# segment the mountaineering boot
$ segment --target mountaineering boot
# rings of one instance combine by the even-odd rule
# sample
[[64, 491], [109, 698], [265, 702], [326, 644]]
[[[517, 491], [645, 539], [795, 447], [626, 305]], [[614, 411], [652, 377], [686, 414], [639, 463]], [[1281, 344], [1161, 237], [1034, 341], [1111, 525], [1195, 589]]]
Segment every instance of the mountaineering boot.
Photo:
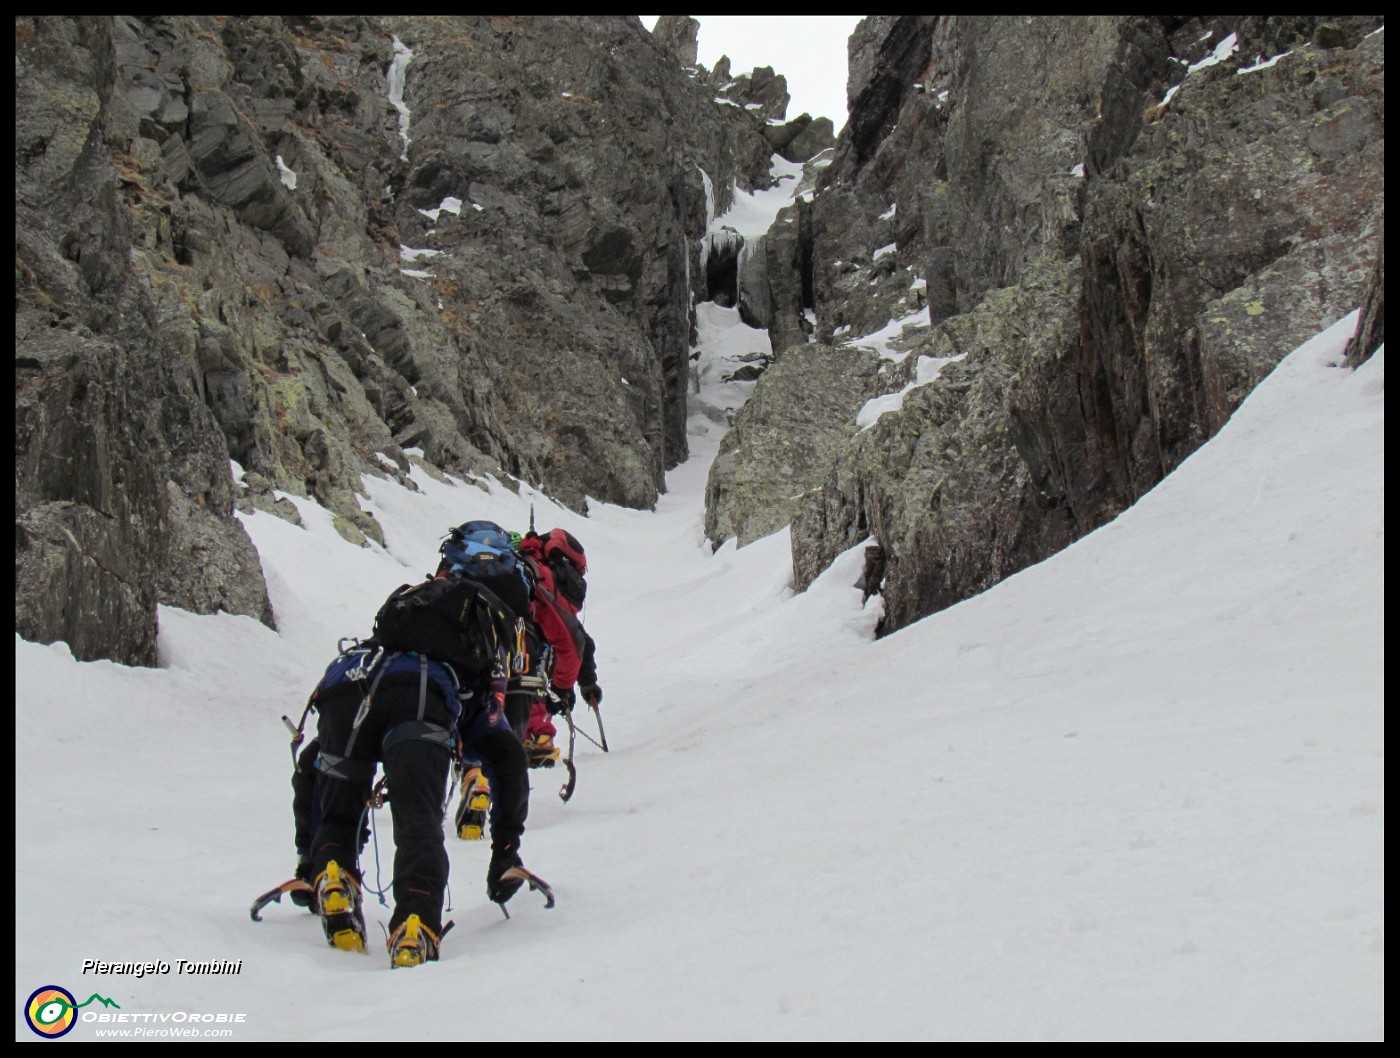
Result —
[[290, 890], [289, 895], [291, 902], [298, 907], [304, 907], [316, 914], [313, 870], [314, 866], [309, 856], [299, 856], [294, 878], [305, 883], [308, 888]]
[[424, 926], [418, 914], [412, 914], [396, 928], [387, 943], [392, 968], [416, 966], [429, 961], [437, 961], [439, 956], [440, 937]]
[[328, 944], [342, 950], [365, 953], [367, 949], [365, 928], [361, 907], [361, 895], [358, 880], [333, 860], [328, 863], [325, 871], [315, 880], [315, 898]]
[[481, 840], [484, 834], [490, 807], [490, 785], [480, 768], [474, 766], [466, 772], [461, 784], [461, 800], [455, 818], [457, 833], [461, 840]]
[[553, 767], [560, 757], [560, 750], [554, 743], [552, 737], [546, 733], [541, 733], [525, 739], [524, 746], [528, 757], [529, 767], [534, 768], [544, 767], [549, 768]]

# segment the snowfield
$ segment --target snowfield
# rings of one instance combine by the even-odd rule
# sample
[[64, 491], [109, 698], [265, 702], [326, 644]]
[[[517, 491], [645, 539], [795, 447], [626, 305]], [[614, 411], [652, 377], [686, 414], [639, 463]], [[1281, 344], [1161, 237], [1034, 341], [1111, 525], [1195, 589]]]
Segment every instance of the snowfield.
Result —
[[[792, 593], [788, 533], [712, 552], [702, 536], [704, 482], [737, 391], [725, 388], [722, 360], [753, 341], [710, 305], [691, 419], [693, 459], [675, 470], [654, 513], [591, 504], [587, 518], [495, 481], [443, 483], [417, 470], [417, 491], [367, 476], [364, 502], [385, 528], [386, 548], [347, 545], [315, 502], [294, 497], [304, 528], [262, 513], [243, 518], [263, 560], [279, 631], [246, 618], [160, 610], [160, 669], [75, 662], [65, 646], [16, 641], [16, 1040], [32, 1040], [25, 998], [46, 984], [115, 1001], [83, 1006], [70, 1041], [112, 1032], [229, 1031], [233, 1040], [1384, 1040], [1384, 350], [1355, 374], [1337, 367], [1354, 313], [1290, 355], [1213, 440], [1115, 522], [976, 598], [874, 642], [880, 599], [861, 605], [856, 547], [802, 595]], [[563, 526], [584, 542], [590, 562], [587, 625], [597, 642], [609, 754], [579, 741], [577, 793], [562, 804], [563, 770], [536, 770], [523, 859], [555, 887], [557, 908], [520, 892], [507, 919], [485, 897], [486, 844], [449, 840], [453, 929], [438, 964], [392, 972], [377, 939], [390, 911], [368, 896], [369, 957], [329, 949], [313, 916], [284, 902], [250, 922], [251, 899], [292, 874], [288, 731], [342, 636], [364, 636], [385, 594], [431, 570], [447, 527], [479, 517], [524, 531], [532, 504], [539, 529]], [[363, 866], [376, 889], [390, 883], [393, 830], [383, 810]], [[83, 973], [84, 960], [172, 963], [168, 974]], [[180, 974], [177, 960], [236, 960], [236, 974]]]

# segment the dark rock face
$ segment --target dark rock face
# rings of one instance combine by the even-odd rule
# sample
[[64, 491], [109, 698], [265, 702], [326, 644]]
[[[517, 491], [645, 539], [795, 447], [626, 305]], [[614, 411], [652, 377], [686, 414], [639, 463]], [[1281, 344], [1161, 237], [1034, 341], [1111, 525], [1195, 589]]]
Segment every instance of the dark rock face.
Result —
[[[793, 523], [794, 568], [802, 587], [844, 549], [873, 534], [884, 549], [885, 633], [967, 597], [1052, 553], [1118, 514], [1209, 438], [1285, 353], [1359, 303], [1370, 278], [1383, 307], [1383, 34], [1372, 34], [1378, 19], [1288, 16], [1229, 19], [879, 16], [864, 21], [851, 39], [850, 119], [810, 209], [812, 300], [819, 338], [864, 334], [925, 308], [931, 329], [908, 343], [920, 356], [965, 356], [872, 428], [840, 447], [822, 487], [807, 492]], [[1239, 49], [1192, 70], [1233, 32]]]
[[108, 658], [140, 664], [154, 664], [156, 602], [207, 610], [215, 607], [272, 621], [256, 552], [231, 514], [233, 489], [224, 439], [202, 396], [198, 343], [186, 306], [154, 276], [141, 274], [135, 263], [147, 247], [172, 244], [174, 213], [152, 195], [140, 163], [111, 145], [114, 124], [137, 121], [116, 85], [122, 23], [42, 18], [17, 29], [16, 218], [16, 629], [39, 641], [65, 640], [80, 659]]
[[[1154, 112], [1130, 150], [1103, 180], [1093, 180], [1085, 205], [1080, 257], [1084, 269], [1080, 339], [1072, 363], [1087, 429], [1048, 419], [1036, 432], [1059, 470], [1055, 478], [1069, 504], [1093, 526], [1127, 506], [1218, 430], [1246, 395], [1292, 348], [1358, 304], [1376, 251], [1383, 192], [1383, 48], [1380, 37], [1366, 39], [1346, 56], [1304, 46], [1271, 67], [1239, 75], [1226, 63], [1190, 76], [1162, 112]], [[1047, 399], [1043, 382], [1012, 402], [1028, 416]], [[1088, 463], [1087, 476], [1072, 468]]]
[[766, 121], [784, 119], [790, 99], [784, 76], [775, 73], [773, 67], [759, 67], [748, 73], [729, 77], [729, 60], [725, 55], [716, 65], [716, 69], [708, 80], [718, 99], [726, 100], [735, 106], [755, 113]]
[[[383, 537], [356, 499], [362, 473], [404, 475], [409, 453], [443, 471], [523, 477], [582, 508], [586, 496], [643, 507], [654, 503], [665, 470], [685, 457], [685, 391], [698, 241], [706, 222], [702, 168], [724, 209], [732, 187], [767, 187], [771, 152], [759, 113], [715, 103], [697, 68], [686, 70], [687, 22], [654, 40], [635, 18], [205, 16], [19, 17], [16, 28], [17, 629], [35, 640], [66, 639], [81, 656], [153, 663], [157, 602], [203, 611], [223, 609], [273, 620], [255, 553], [232, 510], [279, 510], [272, 489], [309, 494], [333, 511], [347, 540]], [[249, 472], [240, 487], [231, 479], [230, 458]]]
[[[719, 469], [707, 531], [753, 537], [793, 519], [794, 567], [804, 585], [840, 551], [870, 535], [879, 539], [886, 632], [991, 585], [1111, 519], [1213, 434], [1284, 352], [1365, 299], [1353, 364], [1383, 341], [1384, 37], [1378, 16], [1048, 18], [871, 16], [850, 39], [850, 122], [833, 149], [824, 119], [786, 121], [786, 82], [767, 67], [733, 78], [727, 59], [708, 72], [694, 64], [694, 20], [668, 15], [650, 36], [634, 17], [19, 16], [16, 22], [16, 629], [30, 639], [67, 641], [79, 657], [154, 663], [157, 604], [273, 619], [255, 552], [233, 510], [287, 512], [273, 490], [308, 493], [334, 512], [346, 539], [383, 538], [356, 498], [362, 473], [405, 475], [410, 455], [439, 470], [528, 479], [582, 509], [588, 496], [646, 508], [685, 451], [685, 402], [693, 299], [712, 284], [700, 259], [708, 179], [721, 212], [734, 188], [769, 187], [772, 152], [807, 164], [807, 193], [765, 235], [720, 258], [744, 319], [768, 327], [776, 356]], [[913, 382], [919, 357], [962, 358], [859, 436], [849, 420], [866, 396]], [[916, 315], [929, 325], [900, 342], [909, 360], [877, 374], [872, 355], [832, 346]], [[765, 422], [796, 435], [801, 403], [823, 408], [788, 477], [772, 479]], [[1239, 49], [1202, 64], [1231, 32]]]
[[134, 405], [120, 355], [112, 345], [74, 331], [45, 328], [22, 336], [16, 351], [16, 631], [27, 638], [47, 642], [63, 638], [81, 661], [110, 656], [149, 665], [155, 661], [155, 572], [166, 535], [167, 503], [160, 480], [142, 456], [157, 434], [152, 417]]
[[1361, 308], [1361, 314], [1356, 333], [1348, 345], [1346, 356], [1348, 364], [1354, 368], [1370, 358], [1384, 342], [1384, 269], [1383, 265], [1384, 227], [1382, 220], [1375, 265], [1367, 285]]
[[652, 31], [653, 38], [667, 50], [682, 66], [695, 66], [697, 62], [699, 22], [688, 16], [670, 16], [664, 15], [659, 17]]
[[790, 346], [805, 343], [811, 330], [803, 311], [810, 306], [810, 285], [804, 301], [803, 273], [804, 269], [803, 218], [805, 206], [799, 202], [782, 210], [767, 234], [757, 239], [739, 261], [738, 292], [740, 317], [751, 326], [768, 330], [772, 347], [778, 355]]
[[798, 117], [781, 125], [768, 125], [761, 131], [765, 138], [772, 146], [773, 150], [789, 161], [805, 162], [835, 145], [834, 126], [830, 118], [823, 117], [814, 120], [809, 114], [804, 113]]

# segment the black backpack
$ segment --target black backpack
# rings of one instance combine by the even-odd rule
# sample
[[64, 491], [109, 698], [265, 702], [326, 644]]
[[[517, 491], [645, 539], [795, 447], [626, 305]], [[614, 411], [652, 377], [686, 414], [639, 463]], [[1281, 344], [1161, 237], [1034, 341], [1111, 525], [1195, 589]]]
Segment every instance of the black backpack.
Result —
[[374, 639], [388, 650], [412, 651], [452, 666], [461, 680], [498, 673], [505, 676], [506, 659], [513, 646], [515, 615], [495, 594], [477, 582], [458, 576], [430, 578], [415, 585], [402, 585], [389, 596], [374, 619]]

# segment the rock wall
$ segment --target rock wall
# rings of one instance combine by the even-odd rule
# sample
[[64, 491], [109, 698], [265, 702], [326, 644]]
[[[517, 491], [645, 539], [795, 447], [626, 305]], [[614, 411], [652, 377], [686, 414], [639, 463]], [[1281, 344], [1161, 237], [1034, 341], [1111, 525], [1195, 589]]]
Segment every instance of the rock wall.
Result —
[[872, 352], [851, 353], [819, 345], [796, 346], [762, 375], [762, 384], [736, 414], [732, 428], [724, 437], [707, 482], [705, 533], [716, 542], [734, 536], [742, 546], [789, 525], [802, 493], [820, 482], [836, 448], [847, 439], [859, 409], [878, 391], [880, 359]]
[[[813, 197], [774, 243], [784, 264], [767, 275], [770, 305], [801, 303], [798, 284], [809, 284], [817, 339], [849, 351], [891, 319], [918, 317], [924, 326], [901, 343], [910, 360], [886, 375], [890, 391], [910, 381], [917, 357], [962, 357], [871, 428], [838, 444], [825, 477], [800, 500], [792, 525], [797, 586], [805, 586], [840, 552], [872, 534], [884, 548], [884, 633], [960, 600], [1055, 552], [1118, 514], [1210, 437], [1283, 354], [1360, 303], [1369, 280], [1383, 319], [1383, 268], [1379, 259], [1384, 180], [1384, 35], [1380, 16], [1112, 17], [871, 16], [850, 39], [849, 121]], [[810, 264], [793, 267], [800, 246], [810, 246]]]
[[[685, 457], [685, 389], [699, 238], [707, 221], [702, 168], [723, 208], [732, 187], [767, 187], [772, 150], [759, 115], [712, 99], [703, 70], [684, 66], [688, 22], [674, 19], [666, 41], [653, 40], [635, 17], [20, 16], [16, 21], [16, 626], [26, 638], [68, 641], [80, 657], [154, 663], [157, 603], [272, 618], [255, 552], [233, 513], [236, 505], [290, 514], [273, 489], [311, 495], [334, 512], [348, 540], [383, 536], [356, 500], [362, 473], [405, 476], [409, 454], [447, 472], [527, 479], [580, 508], [587, 496], [642, 507], [654, 504], [665, 470]], [[230, 459], [247, 471], [235, 484]]]
[[[850, 121], [832, 150], [825, 122], [786, 116], [786, 82], [767, 67], [739, 76], [694, 65], [694, 20], [668, 15], [653, 38], [633, 16], [19, 16], [16, 21], [16, 629], [30, 639], [68, 641], [79, 657], [154, 663], [157, 604], [273, 619], [255, 553], [233, 511], [261, 508], [294, 518], [274, 489], [314, 495], [352, 541], [383, 536], [356, 496], [365, 472], [405, 478], [410, 455], [445, 472], [526, 479], [582, 509], [588, 496], [646, 508], [685, 451], [685, 391], [709, 179], [720, 212], [733, 188], [768, 187], [772, 151], [807, 164], [811, 191], [734, 260], [741, 315], [770, 329], [776, 359], [722, 462], [707, 530], [753, 536], [793, 517], [794, 568], [804, 585], [841, 550], [873, 534], [884, 548], [885, 632], [982, 589], [1111, 519], [1207, 439], [1284, 352], [1366, 298], [1354, 362], [1383, 341], [1384, 36], [1379, 15], [1224, 17], [870, 16], [850, 39]], [[765, 467], [760, 411], [813, 408], [792, 492]], [[913, 380], [920, 357], [962, 358], [858, 436], [851, 414], [864, 385], [891, 391]], [[907, 361], [874, 373], [859, 337], [913, 315], [926, 324], [901, 342]], [[816, 339], [821, 355], [789, 356]]]

